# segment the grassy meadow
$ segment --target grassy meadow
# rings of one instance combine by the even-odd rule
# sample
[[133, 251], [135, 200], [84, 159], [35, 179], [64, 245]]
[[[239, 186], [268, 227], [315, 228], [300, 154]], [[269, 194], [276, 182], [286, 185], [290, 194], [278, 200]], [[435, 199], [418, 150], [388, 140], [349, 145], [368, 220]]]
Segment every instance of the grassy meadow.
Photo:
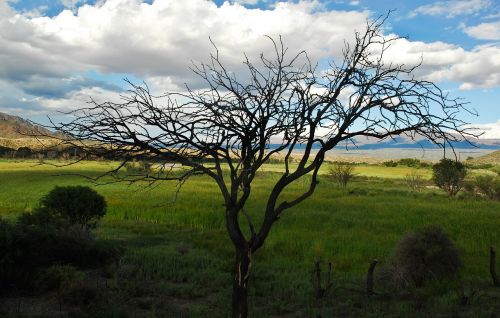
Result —
[[[414, 168], [373, 165], [356, 165], [356, 176], [346, 189], [340, 189], [326, 176], [329, 164], [325, 164], [320, 176], [320, 182], [313, 196], [301, 204], [285, 212], [273, 228], [264, 246], [254, 256], [250, 284], [250, 316], [255, 317], [318, 317], [347, 316], [364, 317], [439, 316], [496, 317], [500, 315], [500, 290], [492, 287], [488, 270], [489, 245], [500, 247], [500, 202], [460, 197], [449, 199], [440, 190], [430, 186], [416, 193], [406, 186], [404, 178]], [[61, 304], [59, 293], [28, 297], [13, 297], [0, 302], [5, 314], [23, 316], [35, 313], [48, 317], [63, 313], [69, 317], [225, 317], [230, 313], [231, 273], [233, 262], [233, 250], [226, 233], [222, 200], [215, 184], [206, 176], [193, 176], [176, 196], [175, 182], [164, 182], [151, 187], [140, 184], [115, 183], [96, 185], [78, 175], [95, 176], [108, 170], [113, 164], [109, 162], [85, 162], [59, 168], [30, 161], [0, 161], [0, 217], [13, 221], [22, 212], [33, 210], [40, 198], [55, 186], [82, 184], [94, 187], [108, 201], [108, 211], [97, 230], [97, 238], [117, 241], [127, 248], [118, 266], [108, 275], [87, 272], [87, 283], [98, 289], [99, 297], [85, 304]], [[462, 253], [464, 265], [462, 271], [463, 291], [475, 294], [467, 305], [460, 305], [457, 288], [428, 287], [436, 290], [414, 291], [406, 297], [396, 298], [385, 295], [367, 297], [364, 293], [364, 280], [370, 261], [375, 258], [383, 265], [388, 260], [395, 245], [405, 233], [430, 225], [441, 226], [456, 243]], [[264, 167], [256, 178], [247, 209], [258, 226], [270, 187], [279, 177], [281, 167], [275, 163]], [[316, 300], [313, 295], [311, 274], [315, 259], [333, 262], [333, 288], [324, 299]], [[296, 183], [284, 196], [293, 196], [304, 189], [308, 181], [304, 179]], [[416, 170], [427, 180], [432, 175], [429, 167]]]

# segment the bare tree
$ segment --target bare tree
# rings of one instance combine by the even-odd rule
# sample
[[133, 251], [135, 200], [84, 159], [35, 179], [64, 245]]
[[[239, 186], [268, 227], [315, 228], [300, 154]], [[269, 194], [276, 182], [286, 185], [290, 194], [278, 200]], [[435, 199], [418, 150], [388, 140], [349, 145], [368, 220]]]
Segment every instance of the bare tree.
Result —
[[[216, 46], [208, 63], [193, 66], [193, 72], [204, 81], [207, 88], [199, 90], [187, 88], [185, 93], [173, 93], [154, 97], [147, 86], [131, 84], [131, 89], [120, 103], [93, 101], [88, 108], [76, 110], [71, 121], [54, 125], [56, 130], [71, 138], [71, 144], [83, 147], [89, 155], [111, 155], [122, 163], [111, 173], [122, 180], [148, 180], [152, 182], [160, 180], [177, 180], [181, 183], [194, 174], [206, 174], [216, 182], [224, 201], [227, 232], [235, 250], [232, 308], [233, 317], [247, 317], [247, 291], [253, 255], [264, 243], [274, 223], [282, 216], [284, 211], [300, 203], [313, 194], [318, 183], [318, 172], [325, 158], [325, 153], [340, 144], [352, 141], [354, 137], [364, 136], [382, 139], [403, 134], [413, 137], [419, 134], [442, 146], [470, 135], [463, 121], [457, 117], [466, 105], [458, 99], [451, 99], [433, 83], [415, 78], [413, 74], [417, 66], [409, 67], [385, 62], [384, 55], [395, 38], [383, 37], [381, 28], [387, 16], [367, 23], [365, 32], [355, 33], [355, 43], [345, 45], [340, 63], [332, 62], [326, 72], [318, 72], [315, 65], [310, 62], [305, 52], [290, 56], [281, 39], [268, 38], [274, 47], [274, 57], [261, 54], [255, 65], [246, 55], [243, 62], [249, 79], [242, 80], [224, 66]], [[245, 207], [252, 190], [252, 184], [257, 172], [273, 155], [278, 153], [284, 156], [282, 174], [272, 187], [262, 214], [262, 223], [255, 225]], [[134, 178], [117, 173], [129, 161], [146, 158], [160, 165], [156, 172]], [[306, 175], [309, 181], [305, 191], [289, 201], [282, 199], [280, 195], [291, 184]], [[290, 165], [292, 155], [299, 147], [301, 151], [296, 165]], [[239, 218], [245, 218], [249, 231], [240, 227]], [[169, 163], [182, 164], [183, 168], [171, 167]]]

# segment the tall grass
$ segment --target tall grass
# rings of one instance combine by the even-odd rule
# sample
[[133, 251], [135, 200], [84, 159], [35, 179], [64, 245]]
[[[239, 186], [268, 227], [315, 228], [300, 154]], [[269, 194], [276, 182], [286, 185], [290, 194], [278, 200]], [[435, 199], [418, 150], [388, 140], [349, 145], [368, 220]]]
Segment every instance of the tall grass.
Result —
[[[373, 167], [355, 168], [358, 178], [345, 190], [339, 189], [325, 177], [321, 178], [320, 183], [314, 195], [300, 205], [285, 212], [273, 229], [264, 249], [256, 255], [263, 260], [274, 257], [279, 253], [283, 257], [292, 257], [294, 262], [309, 266], [315, 256], [332, 257], [345, 272], [356, 275], [365, 270], [367, 260], [374, 257], [383, 258], [390, 252], [394, 244], [403, 233], [432, 224], [442, 226], [465, 252], [466, 273], [470, 275], [485, 276], [484, 269], [474, 260], [478, 257], [486, 257], [489, 245], [500, 245], [500, 227], [499, 203], [485, 200], [466, 200], [448, 199], [437, 190], [427, 190], [421, 193], [414, 193], [405, 187], [403, 178], [406, 171], [397, 167], [388, 175], [396, 179], [362, 178], [358, 177], [373, 174]], [[134, 223], [160, 224], [188, 228], [200, 231], [215, 230], [225, 237], [224, 211], [223, 202], [216, 186], [208, 177], [200, 176], [192, 177], [176, 196], [176, 183], [165, 182], [152, 188], [144, 188], [144, 184], [118, 184], [96, 185], [77, 175], [94, 176], [110, 168], [110, 163], [89, 162], [63, 168], [44, 166], [35, 166], [31, 163], [19, 163], [2, 162], [0, 166], [1, 189], [0, 194], [0, 213], [2, 217], [13, 218], [21, 212], [32, 209], [41, 197], [56, 185], [84, 184], [92, 186], [108, 200], [109, 209], [104, 221], [108, 226], [123, 221]], [[257, 176], [247, 208], [255, 223], [259, 224], [272, 181], [279, 177], [279, 172], [273, 172], [272, 166]], [[307, 178], [297, 181], [284, 195], [283, 199], [296, 195], [306, 187], [308, 182]]]
[[[298, 206], [286, 211], [273, 228], [263, 248], [256, 253], [251, 283], [251, 292], [256, 312], [278, 314], [291, 310], [307, 315], [315, 310], [315, 304], [311, 303], [312, 288], [310, 281], [310, 273], [314, 259], [333, 260], [335, 281], [360, 282], [371, 259], [378, 258], [382, 263], [388, 258], [396, 243], [404, 233], [430, 225], [440, 225], [452, 238], [463, 253], [464, 261], [463, 276], [469, 279], [488, 280], [487, 264], [489, 245], [500, 246], [500, 203], [486, 200], [450, 199], [436, 189], [428, 189], [415, 193], [405, 186], [404, 177], [412, 168], [357, 166], [354, 173], [358, 175], [346, 189], [340, 189], [323, 174], [315, 195]], [[164, 279], [169, 282], [190, 283], [189, 287], [170, 286], [164, 287], [176, 295], [182, 294], [189, 298], [212, 297], [200, 303], [215, 306], [229, 297], [230, 273], [233, 259], [232, 248], [225, 231], [223, 202], [216, 186], [208, 177], [196, 176], [190, 179], [176, 197], [176, 183], [164, 182], [152, 188], [145, 188], [143, 184], [126, 185], [122, 183], [95, 185], [78, 175], [95, 176], [109, 168], [112, 163], [87, 162], [67, 167], [33, 166], [34, 162], [0, 162], [0, 217], [13, 219], [21, 212], [31, 210], [42, 196], [56, 185], [90, 185], [107, 198], [109, 209], [97, 234], [102, 237], [125, 240], [129, 248], [122, 262], [134, 267], [140, 277], [147, 280]], [[270, 187], [280, 174], [278, 166], [268, 165], [257, 175], [247, 209], [257, 226], [262, 220], [262, 213]], [[294, 196], [304, 190], [308, 182], [307, 178], [297, 182], [283, 195], [283, 199]], [[179, 253], [179, 243], [188, 245], [186, 254]], [[422, 175], [430, 176], [430, 169], [421, 169]], [[215, 310], [201, 306], [200, 313]], [[405, 313], [406, 307], [402, 304], [398, 310]], [[248, 226], [241, 219], [243, 229]], [[276, 300], [267, 304], [269, 297]], [[360, 313], [369, 310], [364, 306]]]

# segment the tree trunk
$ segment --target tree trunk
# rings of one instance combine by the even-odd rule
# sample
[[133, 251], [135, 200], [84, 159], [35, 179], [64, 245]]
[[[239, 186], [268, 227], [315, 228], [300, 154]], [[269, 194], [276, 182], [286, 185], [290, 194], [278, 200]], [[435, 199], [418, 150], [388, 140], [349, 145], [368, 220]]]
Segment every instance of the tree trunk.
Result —
[[248, 247], [242, 251], [237, 249], [236, 252], [236, 258], [233, 276], [233, 284], [232, 307], [232, 318], [246, 318], [248, 315], [248, 304], [247, 300], [248, 286], [248, 280], [251, 267], [251, 251]]

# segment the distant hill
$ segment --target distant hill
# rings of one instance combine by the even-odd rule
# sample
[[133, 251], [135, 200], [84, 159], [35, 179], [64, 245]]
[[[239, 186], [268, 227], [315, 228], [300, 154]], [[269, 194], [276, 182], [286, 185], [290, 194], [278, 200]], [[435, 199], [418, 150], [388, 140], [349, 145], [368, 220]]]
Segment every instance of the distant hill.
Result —
[[[403, 135], [399, 135], [391, 139], [389, 138], [382, 140], [371, 137], [357, 137], [339, 144], [336, 148], [343, 148], [347, 150], [368, 150], [391, 149], [439, 149], [438, 146], [429, 140], [418, 136], [413, 139]], [[467, 149], [500, 150], [500, 139], [476, 139], [469, 139], [470, 143], [466, 141], [451, 142], [455, 149]], [[296, 149], [299, 150], [304, 149], [306, 145], [296, 145]], [[272, 144], [271, 147], [278, 147], [280, 144]]]
[[[406, 136], [398, 136], [393, 139], [379, 140], [372, 138], [360, 137], [355, 140], [356, 146], [348, 145], [350, 147], [357, 149], [363, 149], [368, 150], [372, 149], [393, 148], [407, 149], [410, 148], [422, 148], [429, 149], [438, 148], [438, 146], [428, 140], [421, 137], [417, 138], [414, 140]], [[500, 139], [470, 139], [471, 144], [465, 141], [453, 142], [453, 147], [461, 149], [473, 149], [477, 148], [484, 149], [500, 149]]]
[[[58, 136], [57, 135], [45, 128], [35, 125], [20, 117], [6, 114], [0, 112], [0, 153], [9, 150], [16, 150], [22, 147], [27, 147], [31, 149], [38, 149], [52, 147], [60, 142], [56, 139], [51, 137]], [[36, 138], [33, 136], [41, 136]]]
[[484, 164], [500, 164], [500, 149], [489, 154], [472, 159], [466, 161], [469, 163]]
[[[56, 144], [55, 140], [49, 137], [58, 135], [42, 127], [35, 125], [20, 117], [6, 114], [0, 112], [0, 145], [14, 149], [25, 146], [35, 149], [41, 146], [45, 147]], [[428, 140], [422, 137], [418, 137], [414, 140], [406, 136], [402, 135], [393, 139], [379, 140], [375, 138], [363, 137], [358, 137], [354, 140], [354, 144], [350, 143], [339, 145], [339, 147], [343, 147], [347, 146], [348, 149], [365, 150], [372, 150], [392, 148], [393, 149], [409, 149], [416, 148], [435, 149], [438, 147]], [[464, 141], [454, 143], [453, 146], [460, 149], [483, 149], [500, 150], [500, 139], [475, 139], [471, 141], [474, 145]], [[33, 138], [32, 135], [40, 135], [48, 137], [37, 138]], [[300, 150], [302, 145], [297, 145], [296, 149]], [[277, 146], [273, 144], [271, 147]]]
[[0, 138], [12, 139], [27, 138], [32, 138], [33, 135], [54, 136], [54, 134], [48, 130], [42, 127], [34, 125], [28, 121], [20, 117], [6, 114], [0, 112]]

